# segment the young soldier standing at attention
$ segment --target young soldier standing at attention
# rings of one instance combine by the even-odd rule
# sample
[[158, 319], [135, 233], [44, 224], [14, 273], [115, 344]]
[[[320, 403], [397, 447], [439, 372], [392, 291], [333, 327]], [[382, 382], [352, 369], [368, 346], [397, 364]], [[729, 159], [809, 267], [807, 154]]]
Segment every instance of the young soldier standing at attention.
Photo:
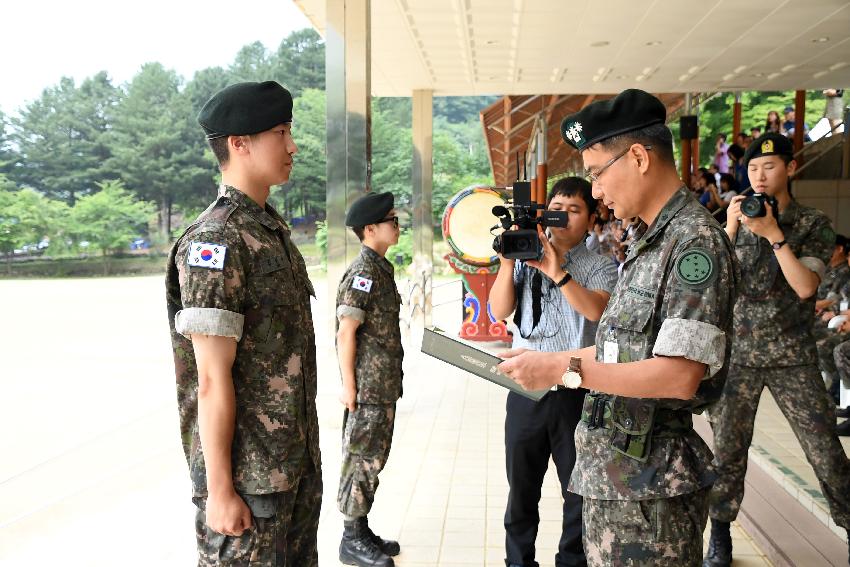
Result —
[[316, 405], [317, 373], [310, 296], [315, 296], [302, 256], [292, 242], [287, 224], [267, 202], [271, 186], [288, 181], [296, 148], [291, 132], [293, 100], [289, 92], [274, 81], [234, 84], [213, 95], [197, 116], [220, 166], [222, 178], [218, 199], [203, 212], [176, 242], [169, 257], [166, 283], [167, 303], [176, 374], [181, 434], [197, 507], [196, 524], [199, 566], [258, 566], [293, 565], [311, 567], [318, 565], [317, 532], [321, 503], [322, 485]]
[[568, 388], [588, 388], [581, 420], [575, 432], [577, 458], [569, 489], [583, 496], [584, 548], [589, 565], [698, 566], [702, 559], [703, 530], [707, 519], [708, 491], [714, 479], [710, 469], [711, 452], [692, 426], [692, 412], [699, 411], [719, 397], [726, 372], [732, 316], [738, 273], [729, 239], [711, 215], [693, 197], [680, 180], [673, 157], [672, 134], [665, 124], [666, 108], [655, 96], [632, 88], [614, 98], [592, 103], [563, 121], [561, 131], [564, 140], [579, 151], [593, 186], [593, 193], [621, 219], [636, 216], [642, 221], [625, 259], [620, 278], [599, 323], [595, 346], [559, 353], [545, 353], [520, 349], [504, 353], [499, 369], [527, 389], [538, 390], [561, 384]]
[[[497, 319], [506, 319], [516, 308], [514, 320], [519, 332], [514, 335], [513, 347], [553, 352], [580, 348], [593, 344], [596, 326], [617, 281], [617, 267], [611, 259], [589, 251], [585, 245], [585, 237], [594, 224], [598, 202], [592, 195], [591, 185], [583, 178], [570, 177], [557, 180], [548, 194], [547, 210], [567, 212], [568, 227], [549, 227], [550, 238], [540, 235], [545, 254], [540, 262], [501, 259], [498, 275], [489, 296], [492, 314]], [[558, 567], [586, 565], [582, 544], [581, 496], [568, 491], [569, 480], [576, 460], [574, 436], [586, 389], [567, 389], [562, 385], [536, 402], [513, 392], [508, 394], [505, 423], [506, 470], [510, 489], [504, 521], [506, 533], [506, 562], [509, 567], [537, 567], [535, 556], [541, 489], [551, 456], [557, 469], [563, 500], [562, 531], [554, 564]]]
[[728, 527], [737, 516], [744, 493], [744, 482], [755, 417], [762, 391], [767, 386], [791, 426], [815, 472], [836, 524], [845, 528], [850, 527], [850, 464], [836, 434], [835, 406], [826, 390], [817, 365], [817, 349], [812, 333], [817, 289], [834, 248], [835, 236], [828, 218], [818, 210], [798, 204], [789, 193], [789, 180], [796, 168], [791, 141], [780, 134], [771, 132], [763, 135], [750, 145], [744, 158], [754, 193], [774, 197], [778, 203], [778, 217], [766, 202], [762, 216], [743, 216], [742, 197], [735, 197], [729, 206], [726, 230], [735, 247], [742, 273], [740, 295], [734, 311], [734, 329], [729, 376], [720, 401], [712, 412], [717, 480], [712, 489], [710, 498], [711, 538], [704, 565], [708, 567], [730, 566], [732, 558], [732, 542]]
[[393, 266], [385, 257], [388, 248], [398, 242], [399, 226], [392, 193], [370, 193], [358, 199], [351, 207], [345, 221], [362, 243], [361, 252], [348, 268], [339, 285], [337, 296], [337, 352], [342, 380], [341, 403], [345, 406], [342, 441], [342, 464], [337, 503], [344, 517], [344, 531], [339, 550], [340, 561], [347, 565], [387, 567], [395, 564], [392, 557], [400, 552], [398, 542], [380, 539], [368, 526], [367, 516], [374, 502], [379, 474], [386, 464], [391, 445], [397, 400], [402, 394], [402, 350], [399, 317], [401, 299], [395, 284]]

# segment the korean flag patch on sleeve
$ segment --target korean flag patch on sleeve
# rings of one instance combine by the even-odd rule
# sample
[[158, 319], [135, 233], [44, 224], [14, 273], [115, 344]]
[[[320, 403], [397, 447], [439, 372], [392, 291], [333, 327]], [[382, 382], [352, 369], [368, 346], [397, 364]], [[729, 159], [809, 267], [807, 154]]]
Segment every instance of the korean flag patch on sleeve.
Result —
[[369, 293], [373, 284], [372, 280], [360, 276], [356, 276], [353, 280], [352, 284], [352, 288]]
[[225, 245], [201, 242], [191, 242], [189, 248], [187, 262], [189, 266], [199, 267], [211, 269], [223, 270], [227, 248]]

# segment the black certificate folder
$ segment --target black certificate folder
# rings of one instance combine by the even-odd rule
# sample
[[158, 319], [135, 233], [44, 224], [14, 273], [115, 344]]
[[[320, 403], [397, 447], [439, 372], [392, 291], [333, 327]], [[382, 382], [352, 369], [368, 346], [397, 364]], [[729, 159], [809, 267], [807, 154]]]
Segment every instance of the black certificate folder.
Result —
[[446, 336], [438, 328], [425, 329], [421, 348], [422, 352], [470, 373], [501, 386], [509, 390], [536, 401], [540, 400], [549, 390], [535, 391], [527, 391], [505, 375], [498, 371], [497, 366], [503, 360], [498, 357], [459, 340]]

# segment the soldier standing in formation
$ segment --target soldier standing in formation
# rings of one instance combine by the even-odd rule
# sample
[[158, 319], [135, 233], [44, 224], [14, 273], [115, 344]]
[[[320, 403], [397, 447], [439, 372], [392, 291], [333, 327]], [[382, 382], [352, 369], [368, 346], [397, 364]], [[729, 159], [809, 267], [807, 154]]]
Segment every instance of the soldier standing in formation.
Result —
[[292, 242], [286, 223], [267, 202], [271, 186], [288, 181], [296, 148], [291, 132], [293, 98], [285, 88], [273, 82], [233, 84], [214, 95], [197, 116], [220, 166], [222, 178], [218, 199], [192, 223], [171, 249], [166, 280], [168, 313], [176, 372], [180, 427], [197, 509], [196, 524], [199, 566], [317, 566], [317, 535], [322, 489], [318, 423], [315, 403], [317, 384], [315, 345], [309, 296], [315, 295], [302, 256]]
[[340, 561], [347, 565], [386, 567], [394, 564], [392, 557], [400, 552], [399, 543], [377, 537], [368, 525], [367, 516], [374, 502], [379, 474], [386, 464], [391, 446], [397, 401], [402, 395], [402, 350], [399, 315], [401, 299], [395, 283], [393, 266], [385, 257], [388, 248], [398, 242], [399, 226], [392, 193], [370, 193], [355, 201], [344, 220], [362, 242], [361, 252], [347, 269], [338, 288], [336, 306], [337, 325], [336, 342], [342, 385], [340, 400], [344, 406], [342, 445], [342, 463], [337, 503], [344, 517], [344, 531], [339, 550]]
[[835, 406], [824, 387], [817, 365], [817, 351], [812, 332], [816, 292], [834, 248], [835, 235], [827, 217], [818, 210], [798, 204], [791, 195], [788, 183], [796, 168], [791, 141], [778, 133], [766, 133], [750, 145], [744, 158], [754, 192], [775, 198], [778, 203], [778, 217], [766, 202], [762, 216], [743, 216], [742, 211], [743, 196], [734, 197], [729, 207], [726, 231], [733, 242], [742, 272], [740, 295], [734, 311], [734, 335], [729, 376], [720, 401], [712, 411], [717, 478], [710, 497], [711, 536], [705, 567], [729, 566], [732, 558], [732, 543], [728, 527], [737, 515], [743, 497], [748, 451], [752, 438], [755, 417], [762, 390], [767, 386], [791, 426], [818, 478], [836, 525], [850, 528], [850, 464], [836, 434]]
[[565, 141], [579, 151], [593, 184], [594, 194], [620, 218], [638, 216], [642, 222], [622, 269], [622, 273], [598, 327], [595, 346], [561, 353], [509, 351], [499, 369], [527, 389], [538, 390], [561, 384], [569, 388], [585, 387], [592, 391], [585, 399], [582, 419], [576, 430], [577, 460], [569, 489], [584, 496], [584, 547], [589, 565], [640, 564], [662, 566], [697, 566], [702, 562], [703, 532], [708, 514], [708, 490], [714, 478], [710, 470], [711, 452], [692, 426], [692, 414], [718, 398], [725, 379], [738, 272], [729, 238], [707, 211], [694, 200], [678, 176], [673, 156], [672, 134], [665, 124], [666, 108], [655, 96], [632, 88], [611, 99], [593, 103], [564, 120], [561, 131]]

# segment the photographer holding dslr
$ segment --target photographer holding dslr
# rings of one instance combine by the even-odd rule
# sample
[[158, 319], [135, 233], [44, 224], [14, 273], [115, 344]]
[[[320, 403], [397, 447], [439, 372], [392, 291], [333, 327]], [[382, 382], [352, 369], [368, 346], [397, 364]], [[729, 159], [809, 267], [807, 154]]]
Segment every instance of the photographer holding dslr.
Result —
[[710, 494], [711, 537], [704, 567], [729, 566], [732, 558], [732, 543], [729, 531], [730, 522], [736, 518], [743, 497], [747, 458], [761, 392], [766, 385], [790, 424], [818, 478], [836, 525], [850, 528], [850, 464], [837, 437], [834, 406], [825, 389], [817, 365], [817, 351], [812, 333], [817, 289], [834, 248], [835, 236], [828, 218], [818, 210], [798, 204], [790, 193], [789, 180], [796, 170], [791, 140], [771, 131], [752, 142], [744, 157], [754, 196], [733, 198], [729, 206], [726, 230], [740, 262], [742, 275], [739, 297], [734, 309], [734, 324], [730, 370], [720, 401], [712, 411], [717, 479]]
[[[570, 177], [557, 180], [547, 197], [547, 212], [560, 211], [567, 215], [566, 227], [549, 226], [549, 237], [532, 232], [543, 247], [542, 260], [515, 260], [502, 256], [499, 272], [490, 294], [490, 307], [495, 318], [504, 320], [516, 308], [514, 322], [520, 332], [514, 335], [514, 346], [549, 352], [581, 348], [593, 344], [596, 326], [617, 280], [616, 266], [610, 259], [589, 251], [585, 245], [585, 237], [594, 224], [597, 200], [593, 198], [590, 183], [580, 178]], [[505, 425], [506, 467], [510, 489], [505, 517], [507, 565], [511, 566], [536, 567], [535, 544], [539, 521], [538, 505], [544, 476], [551, 456], [557, 469], [563, 498], [562, 532], [555, 561], [556, 567], [586, 565], [582, 544], [582, 497], [567, 490], [575, 459], [574, 432], [580, 417], [585, 390], [560, 387], [536, 402], [513, 392], [508, 394]]]

